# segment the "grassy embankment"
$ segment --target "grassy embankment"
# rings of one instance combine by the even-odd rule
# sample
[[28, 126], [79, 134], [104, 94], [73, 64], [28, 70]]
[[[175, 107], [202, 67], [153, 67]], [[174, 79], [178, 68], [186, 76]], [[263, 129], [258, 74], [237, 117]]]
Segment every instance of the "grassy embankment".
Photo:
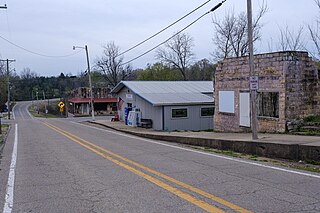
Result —
[[[37, 104], [30, 105], [28, 109], [31, 114], [35, 117], [48, 118], [58, 118], [65, 117], [65, 112], [61, 113], [59, 109], [58, 104], [60, 102], [55, 101], [54, 102], [50, 102], [48, 106], [47, 102], [44, 103], [44, 102]], [[48, 112], [46, 115], [45, 111], [46, 107]]]

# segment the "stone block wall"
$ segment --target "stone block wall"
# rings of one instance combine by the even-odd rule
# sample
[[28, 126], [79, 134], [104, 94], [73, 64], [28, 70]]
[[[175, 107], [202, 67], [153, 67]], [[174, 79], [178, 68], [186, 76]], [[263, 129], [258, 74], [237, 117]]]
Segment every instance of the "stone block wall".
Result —
[[[255, 55], [254, 60], [254, 75], [259, 75], [259, 88], [258, 92], [275, 92], [279, 93], [279, 118], [263, 117], [258, 117], [258, 131], [263, 132], [286, 132], [286, 122], [299, 116], [303, 116], [311, 114], [320, 114], [320, 92], [318, 72], [313, 63], [306, 52], [278, 52]], [[232, 58], [226, 59], [218, 63], [215, 75], [215, 81], [214, 86], [215, 90], [214, 94], [216, 110], [215, 111], [214, 122], [215, 130], [227, 132], [239, 132], [248, 131], [248, 128], [240, 127], [239, 97], [241, 92], [249, 92], [249, 72], [248, 57], [242, 57], [240, 58]], [[219, 112], [219, 91], [235, 91], [234, 109], [234, 113], [223, 113]]]
[[320, 85], [319, 74], [317, 69], [314, 63], [307, 53], [303, 52], [291, 52], [291, 56], [287, 62], [286, 67], [287, 68], [286, 73], [286, 117], [288, 121], [296, 119], [300, 119], [308, 115], [320, 114]]

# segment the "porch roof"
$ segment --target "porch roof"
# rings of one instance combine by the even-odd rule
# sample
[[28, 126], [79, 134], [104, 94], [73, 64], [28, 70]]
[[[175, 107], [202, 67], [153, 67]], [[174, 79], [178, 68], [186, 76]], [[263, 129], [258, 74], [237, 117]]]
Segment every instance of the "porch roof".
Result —
[[[96, 103], [115, 103], [117, 102], [117, 98], [93, 98], [93, 102]], [[70, 98], [68, 101], [72, 103], [88, 103], [90, 102], [90, 98]]]

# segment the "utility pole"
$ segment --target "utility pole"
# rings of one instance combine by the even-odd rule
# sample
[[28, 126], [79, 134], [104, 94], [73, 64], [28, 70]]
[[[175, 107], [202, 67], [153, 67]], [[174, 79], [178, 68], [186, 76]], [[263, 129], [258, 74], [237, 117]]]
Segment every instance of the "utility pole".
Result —
[[37, 112], [39, 115], [39, 105], [38, 92], [38, 87], [36, 91], [37, 105]]
[[[2, 129], [1, 120], [2, 116], [0, 113], [0, 134], [2, 134]], [[7, 9], [6, 3], [4, 6], [0, 6], [0, 9]], [[9, 117], [9, 119], [10, 119], [10, 118]]]
[[31, 97], [32, 95], [31, 99], [32, 97], [32, 107], [34, 107], [33, 104], [34, 106], [33, 99], [34, 99], [33, 94], [33, 88], [32, 90], [31, 93], [32, 91]]
[[257, 90], [252, 88], [251, 85], [251, 79], [254, 75], [254, 64], [253, 45], [253, 38], [252, 9], [252, 4], [251, 0], [247, 0], [247, 8], [248, 28], [248, 34], [249, 54], [249, 65], [250, 75], [249, 79], [250, 83], [249, 82], [250, 92], [250, 98], [251, 112], [252, 110], [251, 117], [252, 139], [254, 140], [258, 139], [257, 130], [257, 107], [256, 98]]
[[87, 61], [89, 80], [90, 94], [91, 98], [90, 96], [91, 110], [92, 118], [93, 122], [95, 119], [94, 114], [94, 110], [93, 95], [93, 91], [91, 78], [90, 65], [89, 61], [88, 48], [86, 44], [85, 47]]
[[93, 90], [92, 86], [91, 75], [89, 59], [88, 48], [86, 44], [85, 47], [75, 46], [73, 46], [73, 50], [75, 50], [77, 48], [85, 49], [86, 53], [87, 65], [87, 67], [89, 78], [90, 95], [90, 98], [91, 112], [93, 122], [95, 120], [94, 111], [93, 94]]
[[43, 97], [45, 108], [45, 116], [47, 119], [47, 112], [48, 114], [47, 107], [47, 106], [45, 102], [46, 102], [45, 99], [45, 93], [43, 90]]
[[6, 62], [7, 68], [7, 96], [8, 112], [8, 118], [10, 121], [10, 104], [11, 106], [10, 101], [10, 75], [9, 62], [14, 62], [17, 60], [11, 60], [7, 59], [5, 60], [0, 60], [0, 62]]

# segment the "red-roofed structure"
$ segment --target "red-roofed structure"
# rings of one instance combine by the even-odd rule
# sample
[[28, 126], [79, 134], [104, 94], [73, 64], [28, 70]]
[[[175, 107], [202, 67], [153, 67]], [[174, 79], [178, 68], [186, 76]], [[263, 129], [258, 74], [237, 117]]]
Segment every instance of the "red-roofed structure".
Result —
[[[113, 97], [113, 96], [110, 92], [110, 88], [93, 88], [93, 103], [96, 116], [97, 115], [113, 115], [116, 110], [117, 112], [117, 98]], [[76, 115], [83, 115], [90, 114], [90, 105], [89, 88], [87, 88], [81, 87], [71, 92], [70, 99], [69, 97], [68, 101], [70, 104], [70, 112]]]

